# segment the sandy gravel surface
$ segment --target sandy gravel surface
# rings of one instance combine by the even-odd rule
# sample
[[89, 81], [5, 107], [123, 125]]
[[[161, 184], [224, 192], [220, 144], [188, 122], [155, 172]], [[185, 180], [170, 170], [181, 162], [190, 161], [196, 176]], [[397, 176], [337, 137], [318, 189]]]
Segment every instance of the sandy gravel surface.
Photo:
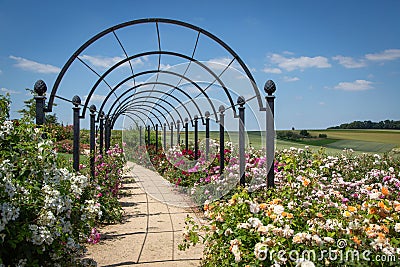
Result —
[[159, 175], [138, 165], [127, 163], [131, 170], [128, 172], [124, 186], [124, 196], [120, 200], [125, 211], [124, 222], [120, 224], [104, 226], [100, 229], [102, 236], [100, 243], [89, 246], [86, 257], [94, 259], [99, 266], [195, 266], [199, 266], [202, 255], [203, 247], [197, 246], [185, 251], [178, 251], [178, 245], [182, 239], [185, 218], [189, 214], [199, 222], [199, 213], [196, 208], [189, 207], [191, 202], [176, 191]]

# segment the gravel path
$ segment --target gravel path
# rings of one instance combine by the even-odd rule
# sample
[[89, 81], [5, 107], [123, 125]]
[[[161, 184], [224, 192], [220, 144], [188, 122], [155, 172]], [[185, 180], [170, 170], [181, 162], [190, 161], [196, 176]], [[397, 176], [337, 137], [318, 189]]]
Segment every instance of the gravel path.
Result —
[[100, 243], [88, 246], [88, 252], [86, 256], [95, 260], [99, 266], [193, 266], [199, 266], [202, 255], [203, 247], [198, 245], [185, 251], [178, 251], [178, 245], [182, 239], [182, 234], [185, 226], [184, 222], [188, 214], [193, 217], [199, 222], [199, 214], [188, 199], [174, 190], [172, 186], [158, 174], [140, 166], [128, 162], [129, 171], [124, 186], [124, 196], [120, 200], [125, 211], [124, 222], [120, 224], [105, 226], [100, 229], [102, 236]]

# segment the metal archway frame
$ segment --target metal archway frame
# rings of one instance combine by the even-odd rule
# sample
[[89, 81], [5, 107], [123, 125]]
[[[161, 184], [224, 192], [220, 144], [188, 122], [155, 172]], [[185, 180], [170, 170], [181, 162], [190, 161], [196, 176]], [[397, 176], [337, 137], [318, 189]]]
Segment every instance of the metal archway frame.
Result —
[[[233, 111], [235, 117], [237, 117], [235, 105], [229, 91], [224, 84], [220, 78], [210, 69], [202, 63], [188, 56], [179, 53], [167, 51], [149, 51], [151, 52], [146, 52], [139, 54], [134, 55], [118, 62], [108, 69], [97, 81], [90, 91], [86, 99], [84, 106], [85, 107], [82, 111], [81, 117], [85, 117], [86, 108], [89, 104], [91, 98], [99, 84], [104, 81], [106, 76], [119, 66], [133, 59], [144, 56], [153, 55], [171, 55], [183, 58], [194, 62], [199, 65], [204, 69], [217, 80], [220, 85], [223, 89], [228, 98]], [[196, 86], [197, 90], [198, 89], [208, 98], [204, 91], [195, 83], [192, 84]], [[178, 88], [172, 84], [174, 88]], [[146, 84], [151, 84], [149, 83], [143, 83]], [[112, 88], [109, 89], [112, 90]]]
[[[140, 106], [132, 107], [130, 108], [133, 109], [142, 109], [147, 111], [153, 115], [160, 123], [161, 125], [161, 121], [159, 120], [157, 115], [154, 114], [156, 113], [151, 112], [154, 110], [158, 112], [164, 119], [166, 121], [168, 121], [164, 114], [158, 109], [153, 106], [152, 106], [145, 104], [142, 103]], [[111, 117], [116, 121], [121, 113], [122, 113], [129, 110], [121, 110], [120, 112], [112, 115]], [[175, 125], [175, 120], [170, 116], [174, 125]], [[147, 118], [150, 119], [150, 118], [147, 114]], [[150, 109], [147, 109], [148, 108]]]
[[[152, 74], [163, 73], [177, 76], [178, 77], [187, 81], [191, 84], [195, 86], [200, 92], [202, 94], [207, 98], [214, 113], [216, 115], [216, 110], [214, 104], [210, 101], [208, 96], [205, 92], [196, 82], [181, 74], [169, 71], [161, 70], [147, 70], [149, 71], [144, 71], [133, 75], [126, 78], [116, 85], [108, 94], [105, 98], [103, 102], [104, 104], [100, 107], [100, 111], [101, 111], [105, 104], [111, 96], [111, 95], [115, 93], [116, 90], [126, 82], [130, 80], [143, 75]], [[200, 114], [201, 114], [201, 112], [194, 100], [194, 98], [190, 96], [186, 93], [185, 95], [189, 98], [193, 100], [192, 101], [196, 106]], [[178, 90], [182, 92], [182, 91], [183, 90], [178, 87], [171, 84], [167, 84], [173, 88], [172, 90]], [[153, 82], [154, 83], [148, 82], [149, 83], [144, 83], [140, 85], [143, 86], [151, 84], [155, 85], [159, 83]], [[136, 85], [131, 88], [128, 90], [133, 90], [137, 88]], [[156, 91], [153, 89], [148, 92]], [[160, 85], [167, 85], [166, 83]], [[215, 115], [216, 116], [216, 122], [217, 120], [217, 116]], [[171, 95], [173, 94], [168, 94]], [[203, 123], [204, 125], [204, 120]]]
[[[201, 33], [216, 42], [232, 55], [233, 59], [237, 61], [252, 83], [253, 88], [257, 98], [260, 110], [265, 109], [263, 106], [260, 94], [257, 87], [254, 79], [250, 71], [239, 56], [223, 41], [209, 32], [201, 28], [185, 22], [175, 20], [159, 18], [151, 18], [147, 19], [142, 19], [125, 22], [109, 28], [101, 32], [93, 37], [81, 46], [69, 59], [60, 72], [54, 84], [51, 92], [46, 110], [47, 112], [51, 112], [58, 88], [65, 74], [71, 65], [85, 49], [98, 40], [109, 33], [113, 33], [116, 39], [124, 51], [126, 58], [124, 62], [129, 62], [133, 74], [132, 64], [131, 66], [130, 60], [122, 44], [116, 35], [115, 31], [122, 28], [138, 24], [149, 23], [155, 23], [158, 30], [158, 23], [172, 24], [184, 27], [198, 32], [197, 39], [198, 40]], [[191, 61], [195, 61], [194, 54], [190, 57], [183, 55], [185, 58]], [[163, 51], [154, 51], [154, 54], [158, 54], [160, 55], [164, 53]], [[179, 53], [168, 52], [172, 55], [179, 56]], [[85, 104], [86, 107], [90, 100], [91, 93]], [[160, 49], [160, 38], [158, 38], [158, 43]], [[232, 100], [230, 104], [234, 104]], [[84, 108], [82, 115], [84, 116]], [[160, 36], [157, 30], [158, 37]]]
[[[151, 92], [155, 92], [157, 93], [164, 94], [168, 95], [173, 98], [184, 108], [190, 119], [192, 119], [192, 117], [189, 111], [183, 103], [178, 99], [174, 96], [164, 92], [155, 90], [151, 90]], [[129, 101], [133, 101], [135, 99], [131, 100], [129, 99], [134, 95], [132, 95], [130, 96], [129, 96], [122, 101], [121, 101], [119, 105], [116, 109], [117, 110], [120, 108], [124, 107], [124, 106], [129, 104]], [[141, 91], [134, 94], [135, 95], [138, 95], [144, 93], [150, 92], [150, 90], [144, 90], [146, 91]], [[157, 99], [164, 101], [166, 101], [165, 100], [157, 98]], [[151, 97], [151, 98], [155, 98], [157, 97], [152, 96]], [[139, 99], [138, 98], [134, 98], [137, 99]], [[146, 96], [149, 97], [150, 97], [150, 96]], [[140, 98], [142, 97], [138, 97]]]
[[[183, 90], [171, 84], [159, 82], [151, 82], [144, 84], [140, 84], [126, 90], [115, 100], [110, 108], [110, 110], [112, 110], [116, 104], [118, 102], [122, 99], [121, 98], [131, 91], [143, 86], [155, 84], [163, 85], [169, 87], [173, 88], [181, 92], [187, 97], [189, 98], [191, 102], [195, 105], [200, 114], [198, 115], [201, 115], [201, 111], [198, 105], [193, 99], [190, 95], [189, 95]], [[216, 120], [218, 119], [216, 113], [214, 105], [209, 101], [210, 104], [213, 111], [215, 112]], [[103, 108], [104, 109], [105, 102], [104, 101], [100, 108], [100, 110], [101, 112]], [[132, 94], [127, 97], [129, 98], [135, 95], [136, 94]], [[208, 100], [209, 100], [208, 96], [206, 96]], [[202, 121], [204, 125], [204, 121], [202, 119]], [[150, 92], [152, 91], [150, 90], [149, 90]]]
[[[148, 99], [156, 99], [160, 100], [165, 103], [169, 105], [173, 110], [170, 111], [175, 111], [178, 115], [181, 121], [183, 121], [183, 117], [181, 115], [175, 108], [173, 105], [165, 100], [152, 96], [141, 96], [143, 97], [136, 98], [129, 102], [124, 105], [122, 105], [116, 109], [115, 113], [116, 113], [120, 110], [122, 110], [126, 108], [128, 108], [132, 105], [144, 102], [145, 103], [151, 103], [158, 106], [162, 107], [164, 106], [160, 105], [160, 102], [147, 100]], [[170, 113], [169, 110], [167, 113], [171, 114]], [[139, 100], [141, 99], [146, 99], [144, 100]], [[109, 112], [108, 114], [110, 114]]]
[[[149, 115], [142, 111], [143, 110], [144, 110], [152, 114], [157, 121], [161, 124], [161, 122], [158, 118], [151, 110], [147, 110], [146, 108], [141, 108], [143, 109], [136, 108], [138, 109], [133, 109], [130, 111], [134, 111], [143, 114], [152, 124], [154, 129], [155, 125], [153, 121], [152, 121], [150, 117], [147, 116]], [[124, 114], [125, 113], [121, 111], [119, 115], [118, 113], [117, 116], [113, 117], [110, 118], [112, 122], [112, 126], [114, 126], [115, 123], [119, 116], [120, 115]], [[129, 114], [133, 114], [135, 113], [131, 113]], [[128, 111], [127, 113], [129, 113]]]
[[[147, 100], [143, 100], [141, 101], [139, 100], [137, 101], [130, 102], [130, 105], [128, 105], [125, 107], [120, 109], [120, 110], [115, 110], [117, 111], [113, 114], [117, 114], [120, 111], [130, 110], [129, 109], [129, 108], [136, 107], [141, 107], [142, 105], [149, 104], [153, 104], [152, 108], [156, 106], [159, 107], [165, 111], [171, 118], [173, 120], [174, 124], [176, 124], [170, 111], [168, 110], [163, 106], [156, 102], [151, 101]], [[181, 115], [177, 112], [178, 115], [182, 122], [183, 119]]]

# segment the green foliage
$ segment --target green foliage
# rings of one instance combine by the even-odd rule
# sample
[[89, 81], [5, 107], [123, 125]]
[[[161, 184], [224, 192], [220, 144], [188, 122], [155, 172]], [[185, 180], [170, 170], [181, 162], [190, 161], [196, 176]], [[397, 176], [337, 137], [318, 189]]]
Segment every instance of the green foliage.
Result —
[[0, 95], [0, 120], [2, 121], [9, 118], [9, 114], [11, 101], [9, 95], [10, 94], [5, 94], [7, 95]]
[[330, 127], [327, 129], [400, 129], [400, 120], [398, 121], [390, 120], [386, 120], [377, 122], [373, 122], [369, 120], [367, 121], [354, 121], [350, 123], [346, 123], [342, 124], [339, 126]]
[[54, 153], [52, 141], [43, 139], [41, 130], [36, 128], [32, 124], [7, 121], [4, 112], [0, 118], [0, 206], [1, 210], [0, 231], [0, 264], [7, 266], [25, 265], [30, 266], [72, 266], [80, 264], [79, 258], [84, 251], [84, 244], [97, 219], [101, 216], [100, 207], [93, 197], [88, 178], [82, 175], [72, 173], [64, 168], [60, 168], [56, 153]]
[[299, 134], [304, 137], [306, 137], [310, 136], [309, 132], [308, 131], [303, 129], [304, 130], [301, 130]]

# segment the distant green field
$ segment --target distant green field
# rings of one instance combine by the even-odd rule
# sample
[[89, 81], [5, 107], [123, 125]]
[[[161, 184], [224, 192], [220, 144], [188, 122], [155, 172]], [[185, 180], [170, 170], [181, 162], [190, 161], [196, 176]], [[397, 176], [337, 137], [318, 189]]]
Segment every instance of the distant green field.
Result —
[[[357, 153], [383, 153], [391, 151], [394, 148], [400, 148], [400, 131], [396, 130], [309, 130], [308, 132], [313, 136], [317, 136], [320, 134], [326, 134], [328, 138], [313, 138], [296, 141], [292, 141], [276, 140], [276, 149], [281, 149], [293, 147], [299, 148], [303, 148], [306, 146], [316, 150], [322, 147], [324, 147], [329, 154], [339, 154], [345, 149], [352, 149]], [[262, 148], [265, 144], [264, 138], [259, 131], [248, 131], [246, 138], [246, 143], [256, 148]], [[225, 132], [225, 141], [230, 141], [236, 144], [238, 143], [238, 132], [230, 132], [229, 135]], [[219, 131], [210, 131], [210, 138], [217, 140], [219, 139]], [[199, 131], [199, 138], [200, 140], [205, 138], [205, 131]], [[193, 142], [194, 138], [194, 132], [189, 132], [189, 142]], [[182, 145], [184, 142], [184, 132], [181, 132], [181, 136], [180, 138]], [[167, 133], [167, 141], [170, 142], [170, 137]], [[176, 136], [173, 137], [176, 143]]]
[[328, 138], [343, 140], [352, 140], [372, 142], [391, 144], [395, 145], [396, 147], [400, 147], [400, 130], [355, 130], [348, 129], [344, 130], [309, 130], [310, 134], [314, 135], [323, 134], [327, 134]]

